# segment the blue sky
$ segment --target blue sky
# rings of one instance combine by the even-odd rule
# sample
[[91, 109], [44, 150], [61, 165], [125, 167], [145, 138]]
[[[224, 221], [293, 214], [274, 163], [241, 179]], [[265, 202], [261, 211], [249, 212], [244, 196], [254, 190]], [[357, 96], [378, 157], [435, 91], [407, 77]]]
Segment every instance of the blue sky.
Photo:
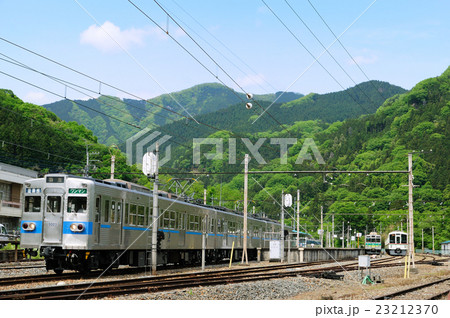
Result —
[[[284, 27], [261, 0], [231, 0], [223, 1], [189, 0], [157, 0], [232, 78], [232, 80], [199, 49], [192, 41], [153, 1], [133, 0], [136, 5], [165, 29], [205, 66], [206, 70], [128, 1], [47, 0], [39, 1], [24, 0], [0, 1], [0, 37], [17, 44], [142, 98], [148, 98], [169, 92], [177, 91], [202, 83], [218, 81], [215, 76], [237, 91], [241, 91], [234, 81], [247, 92], [266, 93], [288, 90], [306, 94], [311, 92], [322, 93], [337, 91], [365, 81], [366, 77], [337, 42], [328, 49], [350, 76], [350, 79], [326, 52], [318, 61], [338, 80], [334, 81], [318, 63], [311, 65], [314, 59]], [[340, 35], [365, 10], [370, 7], [339, 39], [370, 79], [382, 80], [409, 89], [421, 80], [441, 74], [450, 64], [450, 5], [449, 1], [375, 0], [310, 0], [336, 35]], [[310, 52], [317, 58], [324, 50], [290, 8], [289, 4], [326, 47], [336, 40], [306, 0], [264, 0], [267, 4], [282, 20]], [[0, 58], [7, 60], [11, 58], [41, 72], [76, 84], [94, 91], [121, 97], [134, 98], [65, 69], [0, 40]], [[0, 71], [70, 99], [85, 99], [99, 96], [91, 92], [81, 93], [40, 75], [0, 59]], [[12, 89], [21, 99], [38, 104], [45, 104], [62, 98], [0, 73], [0, 88]]]

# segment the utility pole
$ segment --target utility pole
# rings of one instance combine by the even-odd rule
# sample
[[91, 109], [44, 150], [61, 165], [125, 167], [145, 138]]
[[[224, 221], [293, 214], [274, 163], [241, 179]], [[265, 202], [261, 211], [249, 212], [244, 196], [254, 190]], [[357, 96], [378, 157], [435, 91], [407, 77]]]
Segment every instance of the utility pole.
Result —
[[408, 153], [408, 186], [409, 190], [408, 197], [408, 201], [409, 223], [409, 261], [413, 263], [413, 268], [415, 268], [414, 255], [414, 235], [413, 230], [414, 232], [413, 221], [413, 184], [412, 161], [412, 153]]
[[344, 240], [345, 232], [345, 221], [343, 221], [342, 224], [342, 248], [345, 248]]
[[300, 191], [298, 188], [297, 193], [297, 228], [297, 248], [299, 248], [299, 225], [300, 205]]
[[207, 191], [208, 190], [204, 189], [204, 205], [208, 204], [207, 203], [207, 199], [206, 201], [207, 197]]
[[350, 240], [350, 233], [351, 227], [349, 226], [349, 222], [348, 220], [347, 233], [347, 248], [349, 248]]
[[435, 251], [434, 238], [434, 225], [432, 228], [432, 249], [433, 255]]
[[284, 190], [282, 190], [281, 197], [281, 239], [280, 237], [281, 245], [281, 262], [284, 262]]
[[320, 236], [321, 246], [323, 249], [323, 206], [321, 206], [321, 232]]
[[335, 234], [334, 229], [334, 212], [332, 215], [332, 245], [333, 249], [335, 247], [334, 236], [335, 235], [334, 232]]
[[156, 142], [155, 147], [155, 151], [156, 159], [155, 157], [156, 164], [155, 177], [153, 191], [153, 213], [152, 236], [152, 275], [156, 275], [157, 259], [157, 242], [158, 220], [158, 185], [159, 181], [158, 177], [159, 163], [159, 144], [160, 143]]
[[248, 154], [245, 154], [244, 164], [244, 210], [243, 231], [243, 236], [244, 234], [243, 243], [243, 248], [242, 259], [241, 264], [243, 264], [245, 258], [245, 264], [249, 265], [248, 264], [247, 245], [248, 228], [247, 230], [247, 213], [248, 191], [248, 166], [249, 158]]
[[422, 227], [422, 253], [424, 253], [424, 232]]

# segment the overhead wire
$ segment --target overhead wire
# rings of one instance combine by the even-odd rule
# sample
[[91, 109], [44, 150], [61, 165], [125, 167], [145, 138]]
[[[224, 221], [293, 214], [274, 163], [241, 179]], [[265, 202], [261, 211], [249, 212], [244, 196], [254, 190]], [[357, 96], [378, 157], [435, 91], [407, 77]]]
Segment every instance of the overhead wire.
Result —
[[[149, 104], [160, 108], [177, 115], [189, 121], [193, 121], [193, 119], [174, 110], [147, 100], [143, 98], [119, 88], [115, 86], [95, 78], [87, 74], [82, 72], [49, 58], [22, 46], [6, 39], [0, 36], [0, 40], [5, 42], [29, 53], [37, 56], [48, 61], [82, 76], [111, 88], [128, 95], [143, 101]], [[217, 131], [224, 131], [229, 133], [233, 136], [238, 138], [242, 138], [244, 137], [229, 130], [220, 128], [210, 124], [204, 122], [200, 122], [196, 120], [197, 123], [204, 126]], [[135, 108], [148, 112], [157, 115], [149, 110], [132, 105], [129, 105]], [[107, 96], [106, 94], [101, 96]], [[157, 126], [159, 125], [153, 124]], [[101, 95], [100, 93], [97, 94]], [[174, 119], [171, 120], [175, 121]], [[161, 128], [161, 126], [158, 127]]]
[[137, 60], [127, 49], [123, 46], [112, 36], [103, 28], [97, 20], [85, 7], [80, 4], [78, 0], [74, 0], [75, 3], [96, 23], [99, 28], [101, 28], [104, 33], [108, 35], [108, 37], [112, 40], [131, 58], [149, 77], [174, 100], [176, 104], [182, 108], [195, 122], [196, 120], [187, 110], [184, 106], [180, 104], [176, 98], [160, 83], [156, 79], [144, 66], [144, 65]]
[[[194, 17], [188, 12], [177, 2], [178, 1], [173, 0], [171, 1], [176, 4], [177, 8], [178, 7], [196, 23], [207, 33], [216, 41], [222, 46], [232, 55], [237, 59], [244, 65], [262, 81], [265, 82], [275, 93], [276, 89], [272, 85], [261, 76], [247, 63], [240, 57], [235, 53], [222, 41], [211, 32], [205, 27]], [[206, 40], [202, 39], [206, 42], [215, 50], [231, 63], [244, 74], [247, 75], [242, 69], [227, 58], [223, 53], [216, 49], [213, 45], [209, 44]], [[264, 89], [267, 92], [269, 92], [260, 85], [260, 84], [255, 81], [257, 85]], [[201, 38], [203, 37], [198, 36]]]
[[[176, 43], [209, 73], [218, 80], [237, 96], [241, 101], [246, 102], [236, 92], [229, 87], [202, 62], [191, 52], [183, 45], [177, 40], [169, 33], [164, 30], [159, 24], [131, 0], [127, 0], [131, 4], [148, 19], [164, 32]], [[242, 87], [234, 78], [230, 76], [228, 72], [221, 66], [211, 56], [177, 21], [160, 5], [158, 1], [154, 0], [154, 1], [161, 9], [164, 13], [168, 15], [173, 22], [192, 40], [195, 44], [224, 74], [240, 89], [248, 96], [248, 92], [244, 89]], [[286, 129], [274, 116], [267, 112], [270, 117], [284, 130]], [[256, 100], [252, 99], [265, 113], [266, 111]]]
[[322, 47], [339, 67], [360, 91], [365, 95], [368, 100], [369, 101], [371, 101], [376, 107], [375, 103], [367, 94], [355, 81], [351, 76], [336, 59], [333, 55], [325, 46], [322, 42], [300, 16], [298, 13], [287, 0], [284, 0], [290, 9], [308, 30], [319, 43]]
[[[380, 89], [375, 86], [373, 82], [367, 75], [354, 58], [339, 39], [325, 20], [315, 7], [311, 2], [312, 1], [308, 0], [308, 2], [322, 21], [333, 35], [341, 46], [352, 60], [365, 77], [371, 84], [384, 100], [386, 99], [380, 91]], [[374, 0], [372, 4], [376, 2], [375, 1]]]
[[303, 43], [279, 16], [274, 11], [264, 0], [261, 0], [263, 3], [276, 18], [286, 29], [295, 39], [307, 52], [322, 68], [342, 89], [345, 93], [346, 92], [349, 97], [365, 111], [370, 114], [370, 111], [364, 106], [359, 103], [348, 91], [330, 72], [320, 61], [318, 61], [314, 55]]

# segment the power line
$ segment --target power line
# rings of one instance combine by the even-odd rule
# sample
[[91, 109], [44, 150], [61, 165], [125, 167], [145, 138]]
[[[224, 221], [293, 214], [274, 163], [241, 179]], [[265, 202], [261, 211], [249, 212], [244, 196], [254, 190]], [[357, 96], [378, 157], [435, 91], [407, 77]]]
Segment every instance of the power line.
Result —
[[[172, 0], [177, 6], [193, 20], [205, 31], [212, 37], [220, 44], [230, 53], [249, 69], [252, 72], [259, 78], [271, 87], [274, 91], [275, 92], [276, 90], [271, 84], [262, 77], [260, 77], [257, 73], [252, 67], [236, 54], [222, 41], [206, 28], [194, 17], [182, 7], [174, 0]], [[214, 46], [210, 45], [210, 46], [225, 58], [237, 68], [244, 74], [247, 74], [231, 61], [226, 58], [221, 52], [217, 50]], [[262, 88], [259, 84], [260, 83], [255, 83], [258, 85]], [[206, 40], [203, 41], [207, 42]]]
[[286, 24], [273, 10], [264, 0], [261, 0], [264, 4], [269, 10], [278, 20], [287, 30], [296, 40], [308, 53], [326, 72], [342, 89], [344, 91], [349, 95], [352, 100], [356, 103], [364, 110], [368, 113], [370, 113], [370, 111], [365, 107], [358, 102], [342, 85], [328, 70], [323, 64], [318, 61], [312, 53], [302, 42]]
[[[330, 27], [315, 7], [311, 2], [312, 1], [308, 0], [308, 2], [320, 18], [325, 25], [326, 25], [328, 29], [333, 35], [341, 46], [359, 69], [364, 75], [366, 78], [380, 95], [383, 99], [384, 100], [386, 99], [376, 86], [374, 84], [372, 80], [370, 80], [366, 73], [363, 70], [343, 44], [332, 30]], [[378, 0], [376, 0], [371, 4], [373, 4]]]
[[[203, 63], [196, 57], [184, 46], [178, 41], [168, 32], [167, 32], [153, 19], [147, 14], [138, 6], [130, 0], [127, 1], [131, 4], [146, 17], [160, 29], [164, 32], [176, 43], [206, 70], [214, 77], [218, 80], [237, 96], [241, 101], [245, 103], [245, 102], [235, 91], [230, 88], [216, 75]], [[160, 7], [162, 11], [166, 13], [175, 24], [191, 39], [216, 66], [220, 68], [225, 75], [238, 87], [248, 96], [250, 96], [223, 68], [210, 56], [206, 51], [176, 20], [155, 0], [153, 1]], [[267, 112], [272, 119], [284, 130], [287, 129], [277, 119]], [[256, 100], [252, 99], [258, 106], [266, 112], [266, 111]]]
[[300, 16], [287, 0], [285, 0], [286, 3], [289, 7], [294, 13], [297, 17], [313, 36], [320, 44], [326, 51], [329, 55], [340, 68], [354, 84], [367, 98], [370, 101], [376, 106], [374, 102], [371, 99], [366, 93], [366, 92], [362, 90], [360, 86], [358, 86], [354, 79], [348, 73], [343, 67], [336, 59], [315, 34], [306, 23]]
[[97, 26], [101, 28], [103, 32], [107, 34], [131, 59], [161, 88], [174, 100], [176, 104], [182, 108], [195, 122], [196, 120], [187, 110], [184, 106], [179, 103], [175, 97], [162, 86], [140, 62], [113, 37], [104, 29], [91, 13], [76, 0], [74, 0], [78, 5], [97, 25]]
[[[0, 36], [0, 40], [39, 57], [57, 65], [99, 83], [126, 94], [143, 101], [147, 103], [160, 108], [177, 115], [187, 120], [194, 121], [194, 119], [186, 116], [171, 109], [144, 99], [134, 94], [128, 92], [115, 86], [95, 78], [85, 73], [79, 71], [61, 63], [40, 54], [31, 50], [20, 45], [10, 41]], [[209, 124], [195, 120], [195, 122], [211, 129], [218, 131], [224, 131], [229, 133], [233, 136], [238, 138], [242, 138], [244, 137], [229, 130], [219, 128]], [[129, 105], [135, 108], [149, 112], [156, 115], [156, 114], [146, 109], [145, 109], [131, 105]], [[155, 124], [154, 125], [160, 128], [162, 127]], [[108, 95], [102, 95], [106, 97]], [[60, 94], [56, 96], [61, 96]], [[267, 147], [266, 145], [262, 147]], [[89, 89], [83, 88], [87, 90]], [[174, 121], [174, 119], [170, 119]]]

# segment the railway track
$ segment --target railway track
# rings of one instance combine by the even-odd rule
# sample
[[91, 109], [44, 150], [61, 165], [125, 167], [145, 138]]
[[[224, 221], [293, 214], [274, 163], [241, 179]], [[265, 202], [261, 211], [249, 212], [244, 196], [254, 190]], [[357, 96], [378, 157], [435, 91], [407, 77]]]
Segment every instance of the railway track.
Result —
[[[0, 292], [0, 299], [78, 299], [99, 298], [109, 296], [113, 296], [136, 293], [144, 293], [186, 288], [253, 281], [298, 276], [321, 277], [329, 271], [338, 272], [349, 270], [354, 270], [358, 268], [356, 262], [345, 265], [336, 265], [315, 269], [301, 268], [323, 264], [323, 262], [312, 263], [272, 265], [268, 266], [228, 270], [219, 270], [208, 272], [189, 273], [136, 278], [111, 281], [95, 282], [58, 286], [54, 286], [4, 291]], [[399, 263], [395, 264], [384, 264], [390, 261], [395, 260], [395, 258], [377, 260], [373, 263], [375, 268], [385, 266], [399, 266]]]
[[[387, 294], [373, 298], [371, 299], [377, 300], [381, 300], [396, 299], [397, 297], [412, 293], [418, 291], [420, 291], [431, 286], [434, 286], [440, 284], [444, 284], [442, 283], [449, 285], [446, 283], [450, 280], [450, 276], [447, 277], [439, 280], [438, 280], [431, 282], [418, 285]], [[450, 289], [447, 285], [447, 288], [442, 292], [440, 292], [436, 294], [434, 294], [428, 298], [430, 300], [435, 299], [439, 299], [443, 296], [448, 294], [450, 290]]]

